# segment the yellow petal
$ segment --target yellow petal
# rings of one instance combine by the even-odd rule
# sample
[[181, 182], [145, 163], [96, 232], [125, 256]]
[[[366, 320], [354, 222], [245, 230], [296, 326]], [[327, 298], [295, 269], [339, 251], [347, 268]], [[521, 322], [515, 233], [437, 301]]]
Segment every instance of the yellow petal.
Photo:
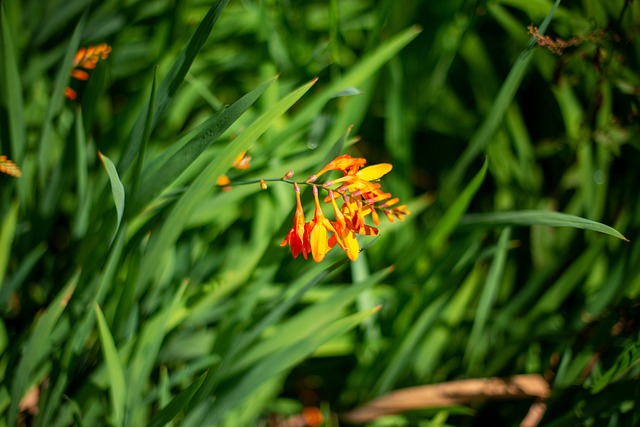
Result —
[[313, 258], [315, 262], [321, 262], [324, 258], [329, 249], [327, 234], [327, 230], [321, 224], [317, 224], [313, 229], [310, 236], [311, 250]]
[[345, 251], [348, 257], [353, 261], [357, 260], [359, 253], [359, 246], [358, 241], [356, 235], [352, 232], [348, 232], [343, 236], [343, 240], [345, 247]]
[[391, 170], [393, 166], [387, 163], [381, 163], [383, 164], [378, 164], [366, 167], [357, 172], [357, 176], [363, 180], [370, 181], [378, 179], [386, 174]]

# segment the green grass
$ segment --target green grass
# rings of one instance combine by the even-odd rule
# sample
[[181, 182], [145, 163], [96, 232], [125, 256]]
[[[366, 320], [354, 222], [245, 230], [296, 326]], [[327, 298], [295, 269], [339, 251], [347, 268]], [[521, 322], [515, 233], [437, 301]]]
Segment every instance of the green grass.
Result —
[[[272, 426], [311, 407], [321, 408], [327, 426], [348, 425], [338, 416], [396, 389], [468, 378], [538, 374], [548, 379], [551, 393], [540, 425], [635, 425], [639, 423], [640, 203], [638, 198], [640, 82], [639, 3], [620, 0], [443, 2], [373, 0], [265, 1], [30, 1], [0, 1], [0, 152], [21, 167], [22, 177], [0, 176], [0, 426], [144, 426]], [[299, 183], [344, 152], [395, 166], [381, 181], [382, 188], [400, 197], [412, 213], [403, 221], [382, 221], [378, 237], [362, 236], [360, 257], [353, 263], [337, 248], [321, 263], [295, 259], [279, 245], [291, 226], [296, 196], [290, 184], [276, 181], [290, 170]], [[419, 408], [376, 419], [367, 425], [520, 425], [534, 399], [478, 402], [467, 407]], [[77, 48], [107, 42], [113, 50], [82, 82], [69, 77]], [[579, 43], [557, 55], [526, 32], [531, 23], [552, 42], [578, 37]], [[224, 173], [236, 182], [275, 178], [264, 192], [257, 183], [222, 191], [215, 182]], [[232, 169], [233, 159], [246, 150], [252, 158], [249, 170]], [[312, 214], [311, 193], [303, 185], [302, 198], [308, 220]], [[63, 97], [68, 85], [79, 92], [75, 102]]]

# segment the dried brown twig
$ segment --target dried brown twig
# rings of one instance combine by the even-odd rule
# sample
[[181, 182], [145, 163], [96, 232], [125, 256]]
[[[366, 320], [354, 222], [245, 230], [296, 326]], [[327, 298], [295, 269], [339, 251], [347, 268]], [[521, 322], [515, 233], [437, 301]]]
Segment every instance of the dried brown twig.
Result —
[[461, 380], [397, 390], [374, 400], [341, 416], [342, 420], [352, 423], [364, 423], [386, 415], [398, 413], [411, 410], [469, 404], [476, 401], [489, 400], [504, 400], [534, 398], [544, 400], [549, 396], [550, 392], [548, 383], [541, 375], [534, 374], [530, 375], [518, 375], [506, 378], [485, 378]]

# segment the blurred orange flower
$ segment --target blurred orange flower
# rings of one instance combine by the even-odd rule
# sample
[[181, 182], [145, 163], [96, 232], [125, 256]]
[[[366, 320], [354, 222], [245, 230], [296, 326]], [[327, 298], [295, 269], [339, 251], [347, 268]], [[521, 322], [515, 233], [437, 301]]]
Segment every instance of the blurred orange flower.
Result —
[[[75, 54], [73, 62], [73, 68], [70, 76], [78, 80], [86, 81], [89, 77], [87, 70], [93, 70], [100, 59], [106, 60], [113, 49], [107, 43], [103, 43], [98, 45], [80, 48]], [[74, 101], [77, 97], [77, 92], [68, 86], [65, 90], [65, 96], [69, 99]]]
[[22, 173], [19, 167], [15, 163], [10, 160], [4, 155], [0, 155], [0, 172], [18, 178], [22, 176]]

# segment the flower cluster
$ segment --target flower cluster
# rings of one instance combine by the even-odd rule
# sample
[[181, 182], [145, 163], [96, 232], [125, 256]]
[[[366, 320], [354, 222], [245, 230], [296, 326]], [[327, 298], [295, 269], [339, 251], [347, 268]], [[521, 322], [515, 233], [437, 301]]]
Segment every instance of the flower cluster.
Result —
[[[104, 43], [98, 45], [80, 48], [75, 55], [73, 62], [73, 68], [70, 76], [78, 80], [86, 81], [89, 77], [87, 70], [93, 70], [100, 59], [104, 60], [107, 59], [112, 49], [108, 44]], [[74, 101], [77, 97], [77, 92], [68, 86], [65, 90], [65, 96], [69, 99]]]
[[0, 155], [0, 172], [17, 178], [21, 177], [22, 173], [19, 167], [15, 163], [10, 160], [4, 155]]
[[[384, 163], [362, 168], [367, 163], [365, 158], [354, 158], [349, 155], [343, 155], [334, 159], [318, 172], [310, 177], [305, 183], [312, 186], [315, 205], [313, 220], [306, 222], [301, 202], [299, 183], [293, 182], [296, 198], [296, 207], [293, 226], [281, 244], [281, 246], [289, 245], [293, 257], [297, 258], [301, 252], [306, 260], [310, 253], [314, 261], [320, 262], [333, 247], [337, 246], [344, 250], [350, 260], [356, 261], [360, 251], [357, 235], [377, 235], [378, 231], [376, 227], [365, 224], [366, 217], [370, 216], [375, 226], [379, 224], [379, 210], [392, 222], [397, 218], [401, 220], [409, 213], [405, 204], [396, 206], [400, 200], [381, 190], [378, 180], [392, 169], [392, 165]], [[328, 194], [323, 201], [330, 204], [333, 210], [335, 220], [331, 221], [325, 217], [319, 198], [319, 188], [326, 190]], [[316, 184], [317, 179], [329, 171], [340, 171], [343, 176], [320, 184]], [[282, 179], [286, 181], [293, 175], [289, 173]], [[338, 199], [342, 204], [339, 208]]]

